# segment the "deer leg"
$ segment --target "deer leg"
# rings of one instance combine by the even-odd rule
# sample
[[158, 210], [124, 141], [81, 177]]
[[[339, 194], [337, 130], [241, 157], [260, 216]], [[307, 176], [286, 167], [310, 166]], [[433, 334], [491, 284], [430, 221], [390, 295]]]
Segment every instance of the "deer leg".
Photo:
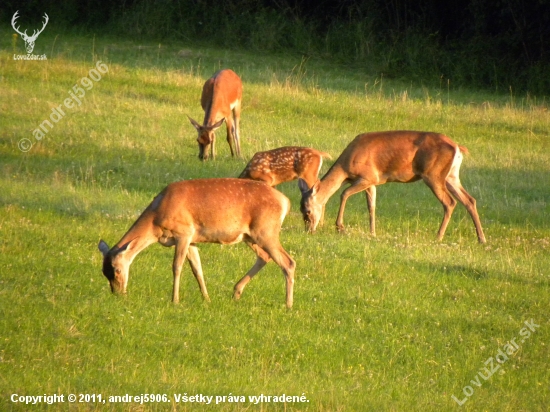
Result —
[[173, 263], [173, 279], [174, 277], [173, 286], [173, 295], [172, 299], [173, 303], [179, 303], [179, 293], [180, 277], [183, 263], [187, 255], [188, 249], [190, 244], [188, 239], [177, 239], [175, 246], [175, 253]]
[[286, 306], [290, 309], [293, 305], [293, 299], [294, 277], [296, 263], [284, 249], [279, 244], [279, 250], [270, 253], [273, 259], [279, 266], [282, 270], [285, 277], [286, 283]]
[[336, 226], [338, 231], [342, 232], [344, 229], [343, 222], [343, 218], [345, 207], [347, 200], [350, 196], [354, 194], [362, 191], [367, 189], [372, 185], [367, 181], [360, 178], [353, 182], [351, 186], [350, 186], [342, 192], [340, 205], [336, 222]]
[[277, 241], [277, 244], [263, 246], [263, 247], [273, 260], [282, 270], [286, 281], [286, 306], [290, 309], [293, 305], [294, 276], [296, 264], [292, 258]]
[[241, 157], [240, 135], [240, 117], [241, 107], [240, 102], [234, 107], [233, 111], [234, 123], [234, 129], [235, 145], [236, 153], [238, 157]]
[[232, 157], [236, 156], [235, 155], [236, 148], [234, 147], [235, 145], [235, 135], [234, 124], [233, 120], [232, 115], [230, 115], [226, 118], [227, 136], [227, 141], [229, 145]]
[[258, 245], [251, 242], [247, 242], [245, 241], [247, 245], [253, 249], [257, 255], [257, 259], [255, 263], [252, 268], [248, 271], [244, 277], [240, 279], [234, 287], [234, 292], [233, 297], [235, 300], [239, 300], [245, 287], [250, 281], [266, 264], [270, 259], [269, 255], [261, 248]]
[[444, 216], [438, 232], [437, 238], [440, 242], [443, 239], [446, 229], [451, 217], [457, 202], [452, 196], [450, 192], [448, 191], [444, 182], [442, 183], [439, 182], [435, 183], [426, 177], [422, 177], [424, 181], [432, 191], [442, 205], [444, 209]]
[[367, 209], [368, 207], [369, 215], [370, 231], [372, 236], [376, 236], [375, 223], [376, 196], [376, 186], [372, 186], [366, 189]]
[[485, 243], [486, 241], [481, 224], [479, 216], [477, 210], [476, 205], [476, 201], [463, 187], [460, 182], [457, 178], [448, 178], [446, 181], [446, 186], [449, 191], [465, 206], [472, 219], [475, 226], [478, 239], [479, 243]]
[[326, 204], [323, 204], [322, 206], [320, 219], [319, 220], [319, 225], [322, 226], [324, 225], [324, 221], [325, 209]]
[[206, 301], [210, 302], [204, 279], [200, 257], [197, 247], [193, 245], [189, 245], [188, 251], [187, 258], [193, 273], [197, 281], [201, 292], [203, 297]]
[[216, 138], [214, 133], [212, 133], [212, 135], [211, 148], [210, 146], [212, 160], [215, 160], [216, 153], [215, 144], [215, 140]]
[[293, 290], [294, 282], [295, 262], [283, 248], [278, 241], [272, 239], [277, 239], [278, 233], [275, 237], [269, 236], [270, 240], [265, 242], [260, 240], [258, 243], [246, 242], [257, 254], [257, 259], [255, 264], [243, 278], [235, 285], [234, 292], [234, 298], [239, 299], [245, 286], [265, 265], [269, 261], [273, 259], [282, 270], [286, 281], [286, 304], [287, 308], [291, 308], [293, 304]]

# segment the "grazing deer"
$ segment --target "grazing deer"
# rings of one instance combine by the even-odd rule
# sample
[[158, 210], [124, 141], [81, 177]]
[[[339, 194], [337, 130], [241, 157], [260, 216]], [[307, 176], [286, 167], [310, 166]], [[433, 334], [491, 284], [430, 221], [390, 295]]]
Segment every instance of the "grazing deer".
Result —
[[323, 158], [332, 159], [328, 153], [305, 147], [295, 147], [289, 146], [256, 153], [239, 176], [241, 178], [263, 181], [271, 186], [275, 186], [281, 183], [301, 178], [311, 187], [318, 179], [318, 174], [322, 166]]
[[49, 20], [48, 14], [44, 13], [44, 20], [42, 28], [38, 30], [33, 30], [33, 34], [31, 36], [27, 35], [27, 30], [21, 32], [17, 26], [16, 28], [16, 21], [18, 17], [18, 10], [13, 16], [11, 23], [14, 30], [19, 34], [20, 34], [25, 43], [25, 46], [28, 54], [32, 54], [35, 44], [35, 42], [40, 33], [44, 30]]
[[344, 182], [352, 184], [342, 192], [340, 206], [336, 222], [337, 230], [343, 230], [343, 216], [346, 202], [349, 196], [365, 190], [367, 195], [367, 205], [369, 210], [371, 234], [375, 236], [375, 218], [376, 186], [389, 182], [409, 183], [422, 179], [444, 207], [444, 216], [437, 236], [438, 240], [442, 239], [456, 204], [455, 197], [465, 206], [474, 223], [479, 242], [485, 243], [485, 238], [477, 211], [475, 199], [462, 187], [459, 177], [459, 171], [463, 156], [467, 151], [466, 147], [459, 146], [446, 136], [436, 133], [408, 131], [389, 131], [368, 133], [359, 135], [348, 145], [327, 173], [310, 188], [303, 181], [299, 180], [299, 185], [302, 192], [301, 209], [307, 230], [315, 231], [324, 206], [328, 200], [340, 187]]
[[225, 69], [217, 72], [209, 79], [204, 83], [201, 99], [201, 105], [205, 113], [203, 124], [201, 125], [190, 117], [188, 116], [191, 123], [198, 132], [199, 158], [206, 161], [209, 157], [209, 149], [211, 152], [212, 159], [215, 159], [215, 132], [222, 124], [225, 119], [227, 130], [227, 140], [229, 144], [232, 156], [241, 156], [239, 123], [240, 119], [242, 92], [242, 82], [238, 75], [230, 69]]
[[243, 241], [254, 250], [257, 256], [256, 262], [246, 274], [234, 287], [234, 298], [239, 299], [247, 283], [272, 259], [280, 266], [286, 279], [286, 306], [292, 308], [295, 262], [279, 243], [279, 234], [283, 220], [290, 208], [290, 201], [280, 192], [262, 183], [248, 180], [225, 178], [218, 179], [200, 179], [176, 182], [169, 185], [156, 197], [117, 244], [111, 249], [102, 239], [97, 246], [104, 256], [103, 272], [109, 281], [113, 293], [126, 293], [129, 274], [129, 267], [136, 255], [152, 243], [158, 242], [164, 246], [176, 246], [172, 269], [174, 278], [172, 299], [176, 304], [179, 300], [179, 284], [183, 261], [187, 258], [204, 298], [209, 300], [196, 243], [210, 243], [231, 244]]

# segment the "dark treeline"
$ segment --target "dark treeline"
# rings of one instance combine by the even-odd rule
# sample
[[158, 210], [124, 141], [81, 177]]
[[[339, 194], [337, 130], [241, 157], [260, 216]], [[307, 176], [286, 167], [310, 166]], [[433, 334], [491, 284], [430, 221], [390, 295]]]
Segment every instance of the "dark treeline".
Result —
[[112, 33], [131, 35], [135, 38], [187, 42], [200, 41], [228, 47], [270, 51], [287, 50], [331, 59], [364, 68], [370, 72], [388, 77], [409, 78], [430, 82], [447, 80], [454, 84], [503, 91], [525, 91], [537, 95], [550, 93], [550, 6], [550, 0], [419, 0], [415, 1], [393, 0], [131, 0], [116, 2], [108, 0], [22, 1], [4, 0], [1, 14], [3, 21], [9, 21], [15, 9], [37, 20], [45, 10], [60, 27], [77, 27], [96, 32], [99, 28]]

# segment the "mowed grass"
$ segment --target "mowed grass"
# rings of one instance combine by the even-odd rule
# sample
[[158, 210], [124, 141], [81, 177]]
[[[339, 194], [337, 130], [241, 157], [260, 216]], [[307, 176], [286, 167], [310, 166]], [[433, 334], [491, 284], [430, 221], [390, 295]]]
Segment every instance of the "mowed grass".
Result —
[[[544, 99], [455, 90], [444, 81], [438, 89], [367, 76], [360, 68], [339, 67], [317, 60], [285, 55], [259, 55], [204, 47], [143, 43], [97, 36], [41, 36], [35, 54], [47, 53], [48, 61], [13, 61], [11, 30], [3, 30], [0, 45], [0, 410], [175, 410], [270, 411], [461, 410], [544, 411], [550, 404], [549, 386], [550, 166], [550, 119]], [[233, 285], [254, 264], [255, 256], [244, 244], [199, 246], [211, 304], [204, 303], [188, 265], [184, 269], [179, 306], [170, 303], [172, 250], [154, 244], [139, 255], [131, 266], [128, 296], [114, 297], [101, 271], [100, 238], [114, 245], [157, 193], [169, 182], [191, 178], [237, 176], [254, 152], [286, 145], [308, 145], [331, 153], [334, 159], [362, 131], [413, 129], [443, 132], [470, 151], [460, 171], [464, 187], [475, 197], [488, 242], [479, 246], [470, 217], [459, 204], [442, 243], [435, 240], [443, 208], [423, 183], [378, 187], [377, 238], [370, 237], [364, 194], [350, 198], [345, 214], [346, 234], [337, 234], [333, 226], [340, 198], [336, 195], [327, 204], [325, 225], [314, 235], [305, 234], [299, 210], [299, 191], [294, 181], [278, 187], [292, 200], [292, 208], [283, 225], [280, 241], [297, 262], [294, 309], [284, 307], [284, 277], [272, 262], [248, 285], [239, 303], [231, 299]], [[196, 134], [185, 115], [201, 120], [200, 93], [205, 78], [224, 66], [234, 69], [243, 78], [242, 147], [246, 159], [231, 159], [223, 127], [217, 134], [218, 160], [202, 163], [197, 159]], [[68, 403], [27, 405], [11, 402], [12, 395], [72, 394], [109, 395], [167, 394], [168, 403]], [[70, 94], [71, 88], [93, 69], [100, 59], [110, 70], [39, 142], [32, 133]], [[227, 396], [219, 405], [176, 402], [173, 394]], [[307, 402], [253, 404], [247, 396], [306, 396]], [[490, 363], [511, 339], [518, 345], [487, 381]], [[26, 154], [18, 149], [18, 142], [25, 137], [34, 145]], [[527, 337], [525, 321], [540, 325]]]

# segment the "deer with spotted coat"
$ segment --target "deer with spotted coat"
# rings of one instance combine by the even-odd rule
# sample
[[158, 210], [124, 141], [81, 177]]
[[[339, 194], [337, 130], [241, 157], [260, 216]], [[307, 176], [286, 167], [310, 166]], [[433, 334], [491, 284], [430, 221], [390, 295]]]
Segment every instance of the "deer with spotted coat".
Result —
[[216, 155], [215, 144], [215, 132], [225, 121], [227, 130], [227, 139], [231, 152], [232, 156], [241, 156], [240, 139], [240, 131], [239, 127], [240, 119], [242, 95], [242, 82], [238, 75], [230, 69], [224, 69], [217, 72], [210, 78], [204, 84], [201, 97], [201, 105], [205, 113], [202, 125], [197, 122], [188, 116], [191, 123], [198, 132], [199, 158], [202, 160], [206, 160], [211, 156], [214, 160]]
[[295, 262], [280, 244], [279, 237], [282, 223], [290, 208], [290, 201], [280, 192], [260, 182], [231, 178], [189, 180], [172, 183], [158, 194], [118, 243], [111, 249], [102, 239], [97, 246], [103, 255], [103, 273], [109, 281], [112, 292], [126, 294], [130, 265], [138, 253], [155, 242], [167, 247], [176, 246], [172, 268], [173, 274], [173, 303], [179, 302], [179, 285], [183, 262], [188, 260], [204, 299], [209, 300], [197, 247], [198, 243], [234, 244], [243, 241], [257, 254], [256, 263], [234, 287], [234, 298], [238, 300], [247, 284], [271, 259], [281, 268], [286, 280], [286, 306], [291, 309], [293, 302], [293, 293]]
[[258, 152], [254, 155], [238, 178], [245, 178], [264, 182], [271, 186], [275, 186], [281, 183], [293, 180], [299, 178], [303, 179], [311, 188], [318, 179], [318, 174], [322, 166], [323, 158], [332, 159], [329, 154], [312, 148], [304, 147], [287, 146], [266, 151]]
[[[299, 178], [306, 182], [308, 188], [312, 187], [314, 183], [318, 180], [318, 175], [321, 169], [324, 158], [331, 159], [331, 156], [327, 153], [306, 147], [287, 146], [267, 151], [257, 152], [249, 162], [245, 168], [240, 174], [239, 178], [243, 178], [262, 181], [271, 186], [275, 186], [281, 183], [294, 180]], [[321, 224], [323, 222], [324, 208], [320, 220]]]
[[303, 180], [298, 181], [302, 193], [301, 210], [307, 230], [313, 232], [318, 225], [322, 211], [329, 198], [345, 183], [351, 184], [341, 193], [340, 206], [335, 224], [340, 231], [344, 229], [343, 218], [346, 201], [353, 194], [366, 191], [367, 205], [369, 212], [371, 234], [375, 236], [375, 220], [376, 186], [389, 182], [411, 183], [422, 179], [432, 191], [444, 208], [444, 216], [437, 235], [437, 240], [442, 240], [454, 209], [458, 200], [465, 206], [473, 221], [477, 234], [480, 244], [486, 241], [476, 207], [476, 200], [462, 187], [459, 177], [459, 171], [464, 154], [468, 152], [466, 148], [458, 145], [445, 135], [428, 132], [406, 131], [386, 131], [369, 133], [358, 135], [345, 149], [326, 174], [310, 188]]

